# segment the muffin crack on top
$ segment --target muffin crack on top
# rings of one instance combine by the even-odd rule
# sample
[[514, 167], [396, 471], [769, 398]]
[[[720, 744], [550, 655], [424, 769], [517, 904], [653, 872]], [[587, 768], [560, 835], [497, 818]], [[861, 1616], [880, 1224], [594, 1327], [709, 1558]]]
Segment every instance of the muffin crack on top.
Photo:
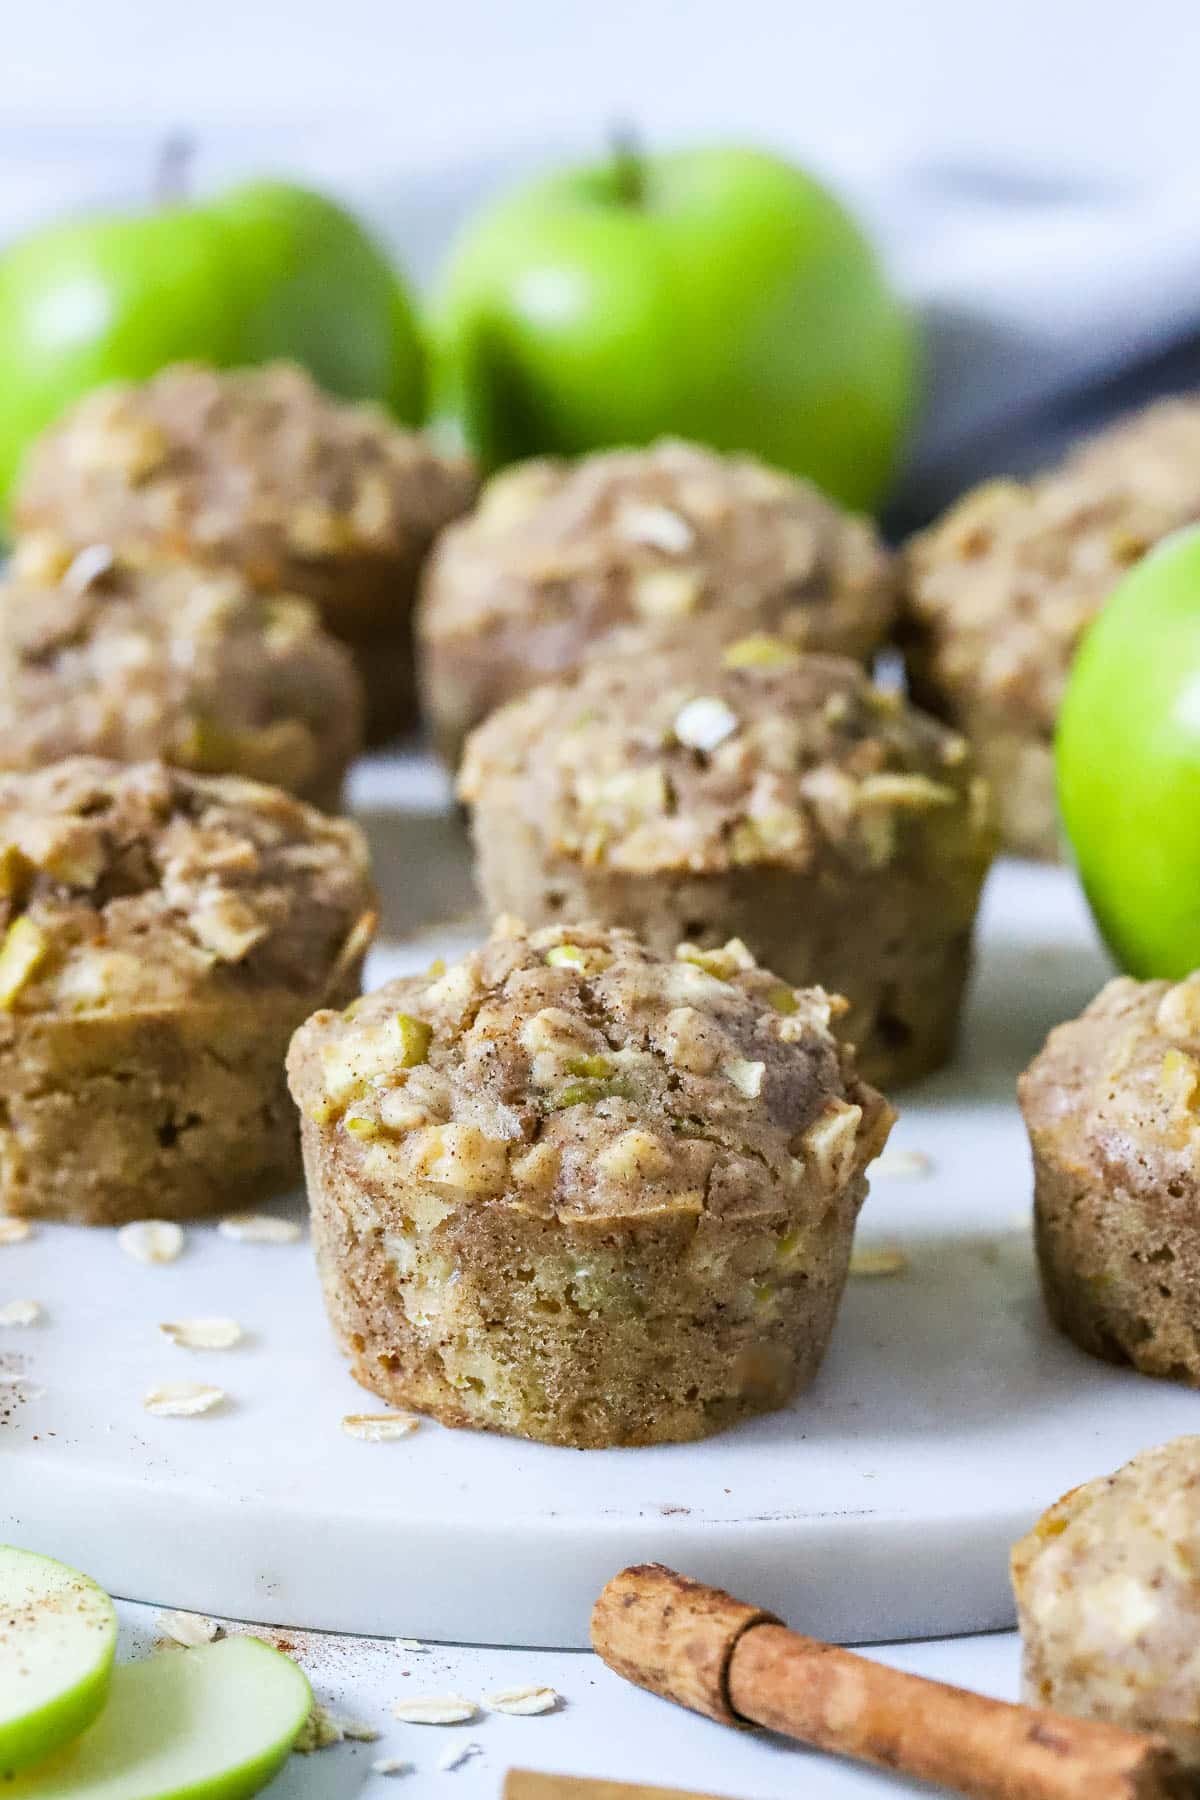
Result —
[[839, 1298], [866, 1166], [885, 1140], [892, 1116], [829, 1027], [837, 1004], [819, 990], [795, 993], [736, 944], [662, 958], [625, 931], [570, 925], [531, 933], [509, 918], [483, 948], [449, 968], [393, 982], [343, 1013], [319, 1012], [296, 1034], [288, 1060], [292, 1091], [301, 1110], [317, 1254], [332, 1320], [360, 1380], [386, 1399], [462, 1423], [584, 1446], [701, 1436], [743, 1414], [782, 1404], [819, 1363]]

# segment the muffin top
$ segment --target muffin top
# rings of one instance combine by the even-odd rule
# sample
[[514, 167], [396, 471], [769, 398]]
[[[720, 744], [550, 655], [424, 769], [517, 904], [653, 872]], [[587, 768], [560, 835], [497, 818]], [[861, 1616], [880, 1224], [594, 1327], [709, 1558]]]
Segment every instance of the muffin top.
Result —
[[728, 617], [730, 635], [753, 628], [771, 629], [801, 645], [865, 657], [884, 639], [895, 607], [891, 560], [869, 521], [845, 514], [811, 485], [747, 458], [726, 457], [687, 443], [663, 441], [647, 449], [609, 451], [574, 462], [539, 460], [519, 465], [490, 480], [474, 513], [442, 535], [427, 574], [420, 630], [431, 643], [523, 622], [551, 629], [556, 620], [591, 637], [623, 624], [691, 629], [700, 616]]
[[880, 869], [930, 837], [955, 854], [991, 855], [985, 791], [963, 739], [873, 685], [858, 665], [844, 658], [801, 655], [783, 640], [756, 634], [717, 650], [695, 645], [595, 658], [572, 683], [539, 688], [494, 714], [470, 739], [458, 790], [468, 802], [518, 809], [553, 855], [634, 873], [683, 870], [713, 874], [749, 865], [805, 871], [833, 850], [851, 867]]
[[917, 630], [931, 634], [933, 677], [964, 705], [976, 704], [1031, 720], [1051, 733], [1070, 664], [1084, 631], [1127, 569], [1168, 534], [1200, 518], [1200, 401], [1200, 397], [1163, 400], [1080, 446], [1061, 466], [1028, 483], [991, 481], [967, 494], [937, 524], [910, 542], [905, 559], [906, 603]]
[[1110, 981], [1080, 1017], [1057, 1027], [1020, 1082], [1020, 1100], [1027, 1123], [1043, 1146], [1110, 1190], [1118, 1187], [1150, 1202], [1169, 1240], [1172, 1211], [1190, 1215], [1195, 1206], [1197, 1148], [1200, 1143], [1200, 976], [1199, 972], [1176, 984], [1123, 977]]
[[392, 982], [342, 1013], [320, 1012], [297, 1032], [288, 1061], [293, 1095], [308, 1118], [339, 1135], [365, 1180], [413, 1189], [412, 1202], [448, 1214], [465, 1196], [580, 1221], [672, 1214], [785, 1217], [804, 1195], [841, 1188], [879, 1151], [891, 1125], [890, 1108], [855, 1074], [852, 1053], [829, 1030], [838, 1003], [817, 989], [796, 992], [757, 965], [740, 942], [706, 953], [681, 945], [673, 961], [653, 955], [631, 933], [583, 926], [526, 932], [517, 922], [500, 921], [490, 941], [452, 967]]
[[353, 823], [335, 821], [272, 788], [232, 777], [202, 778], [153, 763], [130, 766], [79, 756], [32, 774], [0, 774], [0, 1006], [9, 1015], [85, 1015], [219, 1002], [233, 993], [285, 990], [320, 1001], [343, 968], [361, 954], [374, 925], [366, 843]]
[[237, 564], [260, 589], [276, 588], [302, 564], [346, 557], [409, 560], [423, 552], [434, 532], [468, 505], [475, 483], [465, 463], [440, 457], [419, 434], [400, 428], [380, 406], [336, 400], [319, 389], [305, 371], [289, 363], [226, 372], [184, 363], [169, 367], [145, 383], [117, 383], [91, 391], [33, 446], [13, 499], [17, 529], [52, 528], [79, 546], [102, 540], [119, 546], [124, 554], [176, 554]]
[[0, 582], [0, 767], [34, 768], [78, 751], [130, 761], [157, 758], [204, 771], [234, 770], [305, 795], [342, 767], [360, 746], [362, 703], [359, 679], [347, 652], [322, 630], [310, 603], [290, 596], [260, 597], [238, 574], [178, 564], [142, 571], [114, 558], [105, 545], [94, 545], [74, 555], [60, 538], [43, 533], [19, 543], [8, 578]]
[[1195, 1650], [1200, 1620], [1200, 1436], [1186, 1436], [1139, 1454], [1114, 1474], [1078, 1486], [1053, 1505], [1013, 1551], [1013, 1574], [1025, 1626], [1036, 1631], [1039, 1651], [1049, 1654], [1055, 1671], [1084, 1679], [1098, 1715], [1125, 1722], [1139, 1704], [1147, 1707], [1146, 1724], [1179, 1722], [1196, 1731]]

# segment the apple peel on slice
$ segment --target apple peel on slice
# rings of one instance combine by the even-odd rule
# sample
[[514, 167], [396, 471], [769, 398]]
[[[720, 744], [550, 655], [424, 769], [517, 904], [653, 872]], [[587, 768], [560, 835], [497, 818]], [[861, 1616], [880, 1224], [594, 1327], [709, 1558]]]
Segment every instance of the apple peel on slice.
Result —
[[234, 1800], [258, 1794], [285, 1761], [312, 1705], [307, 1679], [293, 1661], [254, 1638], [236, 1637], [196, 1648], [161, 1652], [114, 1670], [107, 1708], [89, 1730], [38, 1768], [21, 1775], [3, 1789], [6, 1800]]
[[107, 1594], [86, 1576], [49, 1558], [17, 1548], [0, 1546], [0, 1781], [46, 1757], [80, 1735], [102, 1711], [108, 1694], [118, 1627], [113, 1606]]

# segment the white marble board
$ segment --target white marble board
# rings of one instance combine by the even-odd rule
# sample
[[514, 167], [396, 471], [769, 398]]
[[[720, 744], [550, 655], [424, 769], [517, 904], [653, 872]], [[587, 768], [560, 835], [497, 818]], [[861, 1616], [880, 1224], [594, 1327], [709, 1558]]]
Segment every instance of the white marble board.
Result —
[[[307, 1245], [249, 1247], [196, 1226], [178, 1263], [148, 1268], [126, 1257], [110, 1233], [42, 1226], [28, 1242], [0, 1250], [0, 1299], [37, 1298], [45, 1321], [0, 1335], [0, 1537], [69, 1557], [123, 1596], [291, 1626], [508, 1645], [582, 1645], [591, 1598], [625, 1562], [656, 1557], [773, 1605], [799, 1627], [846, 1641], [941, 1635], [1008, 1624], [1007, 1546], [1044, 1505], [1071, 1484], [1112, 1467], [1140, 1447], [1200, 1425], [1200, 1395], [1092, 1362], [1052, 1333], [1039, 1306], [1028, 1229], [1030, 1170], [1012, 1082], [1054, 1021], [1080, 1009], [1107, 972], [1070, 873], [1006, 864], [995, 871], [986, 896], [979, 968], [964, 1045], [954, 1067], [905, 1094], [893, 1146], [931, 1159], [924, 1177], [879, 1176], [862, 1218], [861, 1241], [900, 1246], [910, 1260], [902, 1274], [851, 1281], [828, 1361], [814, 1389], [787, 1411], [697, 1445], [581, 1454], [426, 1425], [401, 1443], [356, 1443], [339, 1430], [342, 1415], [371, 1405], [346, 1373], [327, 1333]], [[477, 934], [463, 837], [436, 770], [414, 758], [368, 763], [356, 778], [356, 802], [374, 841], [385, 898], [385, 939], [370, 972], [374, 981], [460, 946]], [[228, 1389], [229, 1405], [200, 1419], [154, 1419], [140, 1404], [149, 1385], [171, 1379], [208, 1379]], [[159, 1335], [158, 1321], [214, 1312], [239, 1318], [249, 1338], [229, 1353], [188, 1354]]]

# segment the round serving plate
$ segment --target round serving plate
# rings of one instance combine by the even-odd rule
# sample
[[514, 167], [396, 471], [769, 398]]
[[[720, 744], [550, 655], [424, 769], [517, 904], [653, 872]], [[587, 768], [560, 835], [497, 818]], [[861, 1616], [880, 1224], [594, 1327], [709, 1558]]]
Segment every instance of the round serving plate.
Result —
[[[695, 1445], [582, 1453], [424, 1424], [402, 1442], [361, 1443], [341, 1431], [342, 1416], [374, 1405], [349, 1378], [328, 1334], [307, 1243], [265, 1246], [229, 1241], [210, 1226], [193, 1226], [178, 1262], [148, 1267], [129, 1258], [110, 1231], [42, 1226], [25, 1242], [0, 1249], [0, 1299], [38, 1299], [44, 1320], [0, 1336], [0, 1536], [82, 1564], [110, 1590], [127, 1597], [281, 1625], [513, 1645], [582, 1645], [597, 1590], [624, 1563], [657, 1558], [756, 1598], [815, 1634], [846, 1641], [970, 1632], [1009, 1624], [1008, 1546], [1059, 1492], [1200, 1421], [1196, 1394], [1091, 1361], [1049, 1330], [1039, 1303], [1029, 1233], [1030, 1171], [1013, 1081], [1054, 1022], [1079, 1010], [1108, 972], [1071, 874], [1009, 863], [995, 870], [985, 899], [978, 970], [962, 1050], [952, 1068], [900, 1096], [902, 1117], [863, 1214], [859, 1244], [897, 1250], [890, 1275], [851, 1278], [828, 1361], [813, 1389], [788, 1410]], [[438, 772], [419, 759], [395, 757], [367, 764], [355, 782], [356, 808], [372, 837], [384, 900], [384, 937], [368, 974], [372, 983], [461, 948], [478, 936], [465, 843]], [[210, 1381], [228, 1391], [226, 1406], [200, 1418], [153, 1418], [141, 1405], [147, 1388], [168, 1380]], [[248, 1336], [230, 1352], [187, 1353], [161, 1335], [159, 1322], [215, 1313], [239, 1319]], [[277, 1210], [303, 1218], [302, 1198]]]

